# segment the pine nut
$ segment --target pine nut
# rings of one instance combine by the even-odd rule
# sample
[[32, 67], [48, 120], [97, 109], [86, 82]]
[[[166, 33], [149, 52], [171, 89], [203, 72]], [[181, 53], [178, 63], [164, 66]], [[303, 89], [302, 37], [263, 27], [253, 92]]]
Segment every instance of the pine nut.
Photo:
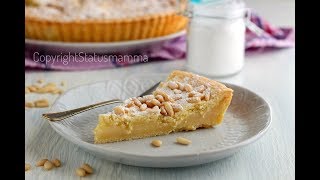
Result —
[[144, 103], [147, 104], [147, 107], [151, 108], [155, 106], [151, 101], [152, 100], [148, 100]]
[[170, 103], [166, 102], [164, 102], [164, 107], [169, 116], [173, 116], [174, 115], [174, 111]]
[[36, 163], [36, 165], [37, 167], [42, 166], [44, 166], [45, 162], [49, 160], [47, 159], [42, 159], [40, 160]]
[[160, 110], [159, 106], [155, 106], [151, 109], [159, 111]]
[[125, 106], [129, 108], [135, 105], [133, 101], [131, 101]]
[[147, 95], [142, 97], [147, 101], [147, 100], [151, 100], [155, 98], [154, 95]]
[[180, 104], [173, 103], [172, 105], [171, 103], [172, 109], [173, 107], [174, 112], [178, 112], [184, 109], [183, 108]]
[[185, 87], [184, 87], [187, 92], [191, 92], [193, 89], [193, 88], [190, 84], [186, 84]]
[[145, 110], [151, 113], [160, 113], [160, 108], [157, 106], [152, 107], [154, 108], [149, 108]]
[[173, 90], [173, 89], [177, 89], [179, 87], [178, 84], [172, 81], [169, 81], [168, 83], [168, 87]]
[[133, 101], [136, 106], [140, 107], [142, 104], [137, 98], [133, 98]]
[[175, 101], [181, 99], [182, 99], [182, 95], [180, 94], [175, 94], [177, 95], [173, 96], [173, 98]]
[[165, 110], [164, 106], [161, 106], [160, 111], [161, 114], [165, 116], [167, 115], [167, 111]]
[[147, 109], [147, 104], [143, 104], [140, 106], [140, 110], [143, 111]]
[[182, 91], [178, 89], [174, 89], [173, 91], [175, 94], [179, 94], [183, 92]]
[[49, 107], [49, 103], [47, 99], [41, 99], [34, 102], [35, 107], [41, 108], [45, 107]]
[[146, 101], [146, 99], [142, 97], [137, 97], [137, 98], [141, 103], [145, 103]]
[[49, 87], [42, 87], [44, 88], [40, 88], [35, 92], [40, 93], [47, 93], [55, 90], [55, 88]]
[[27, 171], [31, 169], [31, 165], [27, 163], [25, 163], [25, 171]]
[[190, 91], [192, 92], [188, 93], [188, 97], [196, 97], [194, 96], [198, 97], [201, 97], [202, 94], [198, 92], [194, 91]]
[[207, 102], [210, 98], [210, 94], [211, 96], [210, 91], [206, 91], [204, 94], [204, 97]]
[[177, 82], [178, 85], [180, 90], [183, 91], [184, 91], [185, 88], [183, 84], [179, 82]]
[[25, 94], [31, 93], [29, 92], [31, 91], [27, 88], [25, 88]]
[[191, 144], [191, 141], [187, 139], [182, 137], [179, 137], [176, 139], [177, 143], [184, 145], [188, 145]]
[[161, 106], [161, 103], [156, 99], [152, 99], [151, 102], [153, 105], [157, 106]]
[[82, 177], [84, 177], [86, 175], [86, 171], [85, 170], [81, 168], [77, 168], [76, 171], [76, 175]]
[[32, 102], [25, 102], [25, 107], [31, 108], [34, 107], [34, 103]]
[[152, 143], [152, 145], [156, 147], [160, 147], [162, 145], [162, 141], [160, 140], [153, 140]]
[[46, 170], [51, 170], [54, 166], [51, 161], [48, 160], [44, 163], [43, 168]]
[[52, 93], [55, 94], [62, 94], [63, 92], [63, 90], [59, 89], [55, 89], [51, 91], [47, 91]]
[[162, 95], [156, 95], [156, 99], [160, 102], [164, 102], [164, 99]]
[[93, 169], [89, 164], [85, 163], [80, 167], [85, 170], [86, 173], [91, 174], [93, 173]]
[[59, 159], [55, 159], [51, 161], [53, 162], [51, 163], [53, 163], [55, 167], [60, 167], [61, 165], [61, 163]]
[[190, 97], [192, 98], [188, 98], [187, 101], [187, 102], [192, 103], [197, 103], [201, 101], [201, 98], [199, 97]]
[[161, 90], [156, 90], [155, 93], [156, 95], [160, 95], [163, 96], [165, 101], [172, 101], [170, 102], [174, 101], [172, 98], [163, 91]]
[[125, 114], [124, 108], [120, 106], [117, 106], [113, 108], [114, 113], [118, 115], [122, 115]]
[[29, 86], [26, 88], [28, 88], [30, 92], [36, 92], [37, 90], [38, 89], [34, 86]]
[[205, 86], [203, 85], [196, 87], [195, 90], [196, 91], [200, 93], [201, 93], [205, 90]]

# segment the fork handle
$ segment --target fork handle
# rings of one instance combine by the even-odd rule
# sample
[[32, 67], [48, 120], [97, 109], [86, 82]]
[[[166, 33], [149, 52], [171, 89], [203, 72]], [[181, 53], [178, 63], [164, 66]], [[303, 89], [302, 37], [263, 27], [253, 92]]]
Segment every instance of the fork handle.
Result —
[[114, 99], [112, 100], [106, 101], [90, 105], [74, 109], [60, 112], [52, 113], [48, 113], [42, 114], [42, 117], [50, 121], [60, 121], [69, 117], [71, 117], [77, 114], [93, 109], [103, 106], [112, 104], [117, 103], [123, 103], [123, 101], [119, 99]]

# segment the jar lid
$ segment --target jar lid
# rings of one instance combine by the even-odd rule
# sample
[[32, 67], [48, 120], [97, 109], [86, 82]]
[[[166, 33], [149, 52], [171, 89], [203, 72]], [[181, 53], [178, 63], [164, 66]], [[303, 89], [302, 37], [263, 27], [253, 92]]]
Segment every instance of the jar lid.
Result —
[[208, 0], [202, 1], [198, 0], [196, 1], [192, 1], [191, 4], [190, 8], [193, 16], [202, 16], [216, 18], [230, 19], [244, 17], [246, 11], [246, 7], [244, 2], [241, 0]]

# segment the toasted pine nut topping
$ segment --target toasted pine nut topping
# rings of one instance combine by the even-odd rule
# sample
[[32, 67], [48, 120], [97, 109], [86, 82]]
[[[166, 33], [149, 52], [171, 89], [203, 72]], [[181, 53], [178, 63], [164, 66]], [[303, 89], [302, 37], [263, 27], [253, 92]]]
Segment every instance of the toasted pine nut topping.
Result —
[[156, 95], [156, 99], [160, 102], [164, 102], [164, 99], [162, 95]]
[[155, 98], [154, 95], [147, 95], [143, 97], [146, 101], [149, 100], [151, 100]]
[[207, 102], [210, 98], [210, 94], [211, 96], [210, 91], [206, 91], [204, 94], [204, 97]]
[[178, 112], [184, 109], [183, 108], [180, 104], [173, 103], [172, 105], [171, 103], [172, 109], [173, 107], [174, 112]]
[[123, 115], [125, 113], [124, 108], [120, 106], [117, 106], [113, 108], [114, 113], [118, 115]]
[[152, 99], [151, 102], [153, 105], [157, 106], [161, 106], [161, 103], [156, 99]]
[[142, 104], [137, 98], [133, 98], [133, 101], [136, 106], [140, 107]]
[[140, 110], [143, 111], [147, 109], [147, 104], [143, 104], [140, 106]]
[[148, 106], [147, 107], [151, 108], [155, 106], [151, 101], [152, 100], [148, 100], [144, 103]]
[[160, 111], [161, 114], [165, 116], [168, 114], [164, 107], [165, 106], [161, 106]]
[[164, 107], [169, 116], [173, 116], [174, 115], [174, 111], [170, 103], [168, 102], [164, 102], [163, 105], [164, 103]]
[[194, 90], [200, 93], [201, 93], [206, 89], [204, 85], [202, 85], [197, 87], [194, 89]]
[[178, 89], [174, 89], [173, 91], [175, 94], [179, 94], [183, 92], [182, 91]]
[[187, 92], [191, 92], [193, 89], [193, 88], [190, 84], [186, 84], [185, 87], [184, 87]]
[[187, 101], [187, 102], [192, 103], [196, 103], [201, 101], [201, 98], [199, 97], [190, 97], [192, 98], [188, 98]]
[[164, 100], [167, 101], [173, 101], [173, 100], [168, 94], [161, 90], [156, 90], [155, 93], [157, 95], [159, 95], [163, 96]]
[[135, 105], [136, 104], [132, 101], [131, 101], [125, 106], [129, 108]]
[[178, 88], [179, 87], [178, 84], [172, 81], [169, 81], [168, 83], [168, 87], [173, 90]]
[[179, 90], [184, 91], [185, 89], [184, 85], [182, 83], [178, 82], [177, 82], [179, 89]]

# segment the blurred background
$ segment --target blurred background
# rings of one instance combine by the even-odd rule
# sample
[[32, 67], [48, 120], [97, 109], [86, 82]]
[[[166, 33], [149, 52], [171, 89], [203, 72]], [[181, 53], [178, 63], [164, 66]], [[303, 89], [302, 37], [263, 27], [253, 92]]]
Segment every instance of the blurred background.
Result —
[[[136, 5], [129, 8], [125, 1], [101, 1], [54, 0], [50, 1], [34, 0], [27, 0], [26, 5], [26, 39], [25, 62], [26, 70], [58, 70], [71, 71], [115, 68], [151, 62], [179, 60], [188, 61], [185, 67], [197, 72], [215, 76], [225, 76], [239, 72], [244, 65], [243, 56], [244, 52], [261, 52], [267, 50], [294, 47], [294, 33], [293, 29], [295, 25], [294, 1], [284, 0], [277, 1], [251, 0], [240, 1], [226, 0], [197, 0], [193, 1], [179, 0], [166, 0], [161, 3], [149, 0], [149, 4], [129, 1]], [[212, 65], [202, 72], [200, 69], [204, 68], [200, 59], [204, 58], [209, 59], [203, 63]], [[233, 50], [236, 58], [226, 57], [230, 49], [234, 45]], [[143, 17], [160, 15], [168, 17], [154, 18], [149, 21]], [[223, 68], [227, 68], [236, 64], [238, 66], [224, 72]], [[128, 23], [121, 23], [130, 18], [138, 20]], [[118, 22], [118, 26], [113, 23], [101, 22], [111, 20]], [[96, 13], [89, 13], [93, 8], [97, 8]], [[126, 15], [125, 11], [130, 11], [132, 16]], [[220, 63], [230, 62], [226, 67]], [[203, 41], [207, 41], [206, 46], [202, 46]], [[189, 41], [190, 49], [186, 48]], [[203, 19], [203, 13], [208, 17]], [[229, 58], [242, 60], [228, 60]], [[73, 15], [69, 12], [78, 12]], [[233, 5], [243, 3], [245, 5]], [[105, 13], [112, 9], [111, 13]], [[244, 26], [246, 31], [242, 32]], [[141, 22], [146, 22], [142, 26]]]

